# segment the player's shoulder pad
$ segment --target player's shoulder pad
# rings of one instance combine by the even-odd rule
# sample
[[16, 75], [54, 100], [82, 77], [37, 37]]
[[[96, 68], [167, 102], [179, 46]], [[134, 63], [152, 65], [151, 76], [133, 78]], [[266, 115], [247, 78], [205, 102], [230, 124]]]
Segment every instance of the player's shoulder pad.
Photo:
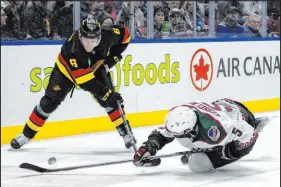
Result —
[[116, 25], [112, 25], [111, 28], [114, 34], [120, 37], [122, 45], [123, 44], [125, 44], [130, 42], [131, 37], [130, 33], [128, 29], [125, 25], [115, 24]]

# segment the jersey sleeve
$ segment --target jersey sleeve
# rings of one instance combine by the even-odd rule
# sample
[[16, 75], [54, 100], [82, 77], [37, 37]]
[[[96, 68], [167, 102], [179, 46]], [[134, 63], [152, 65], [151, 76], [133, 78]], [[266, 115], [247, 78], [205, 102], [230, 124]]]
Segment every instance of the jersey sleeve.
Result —
[[109, 69], [111, 68], [122, 59], [122, 53], [125, 51], [129, 44], [131, 37], [127, 27], [123, 25], [114, 25], [114, 27], [112, 27], [115, 37], [117, 37], [116, 41], [113, 46], [112, 46], [108, 52], [107, 57], [105, 63], [106, 64], [108, 65]]
[[159, 145], [159, 150], [163, 148], [165, 145], [171, 142], [175, 139], [173, 135], [166, 130], [165, 126], [161, 126], [156, 129], [149, 135], [148, 140], [157, 141]]
[[131, 39], [131, 35], [130, 34], [127, 27], [123, 25], [116, 25], [116, 26], [112, 28], [114, 33], [117, 38], [117, 42], [112, 46], [110, 50], [109, 55], [113, 56], [116, 55], [120, 55], [127, 47]]
[[118, 38], [118, 42], [116, 43], [117, 45], [120, 44], [125, 44], [129, 43], [131, 39], [131, 35], [128, 29], [125, 25], [116, 25], [112, 26], [112, 29], [114, 33], [117, 37]]

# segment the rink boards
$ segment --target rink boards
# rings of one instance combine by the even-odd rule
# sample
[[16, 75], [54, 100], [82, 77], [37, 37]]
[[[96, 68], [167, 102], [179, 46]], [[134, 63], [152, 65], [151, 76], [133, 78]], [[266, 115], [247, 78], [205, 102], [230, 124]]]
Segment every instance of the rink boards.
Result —
[[[127, 116], [133, 127], [161, 124], [169, 108], [195, 100], [211, 101], [226, 97], [241, 101], [254, 112], [263, 112], [273, 110], [280, 110], [280, 40], [269, 40], [267, 41], [220, 41], [198, 42], [184, 42], [176, 43], [172, 41], [165, 43], [132, 43], [124, 54], [121, 63], [112, 69], [112, 77], [117, 90], [123, 95]], [[49, 77], [60, 49], [61, 45], [3, 45], [1, 51], [1, 144], [7, 144], [13, 136], [21, 132], [24, 125], [34, 107], [40, 100], [48, 83]], [[113, 130], [114, 126], [110, 121], [105, 112], [92, 98], [89, 93], [76, 89], [72, 98], [68, 96], [62, 104], [52, 115], [38, 134], [37, 139], [58, 137], [93, 132]]]

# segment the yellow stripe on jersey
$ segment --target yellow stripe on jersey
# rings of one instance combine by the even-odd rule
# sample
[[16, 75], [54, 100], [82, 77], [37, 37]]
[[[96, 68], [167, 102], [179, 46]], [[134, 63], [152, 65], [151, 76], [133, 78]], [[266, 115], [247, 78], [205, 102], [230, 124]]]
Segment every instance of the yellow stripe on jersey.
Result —
[[129, 43], [131, 38], [131, 34], [123, 43], [122, 41], [122, 44]]
[[32, 130], [37, 131], [38, 131], [42, 128], [36, 125], [30, 120], [28, 120], [27, 122], [28, 128], [29, 126]]
[[75, 83], [74, 82], [67, 70], [64, 65], [60, 62], [59, 57], [56, 58], [56, 63], [58, 67], [62, 74], [63, 73], [71, 82]]
[[98, 68], [102, 65], [105, 60], [101, 59], [103, 60], [99, 60], [98, 62], [94, 63], [96, 64], [92, 67], [93, 69], [94, 74]]
[[75, 79], [76, 83], [78, 84], [82, 84], [89, 81], [94, 78], [96, 77], [94, 76], [93, 72], [91, 72], [87, 74], [79, 77]]

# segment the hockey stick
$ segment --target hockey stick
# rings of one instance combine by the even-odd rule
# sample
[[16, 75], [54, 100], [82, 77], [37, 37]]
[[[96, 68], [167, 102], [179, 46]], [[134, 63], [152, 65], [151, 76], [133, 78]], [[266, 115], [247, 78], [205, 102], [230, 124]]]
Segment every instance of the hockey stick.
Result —
[[[129, 135], [131, 139], [135, 137], [134, 136], [131, 131], [130, 129], [131, 129], [127, 121], [121, 105], [122, 105], [120, 101], [119, 100], [117, 101], [118, 109], [120, 114], [126, 130]], [[104, 66], [108, 77], [112, 88], [114, 88], [113, 82], [111, 77], [109, 68], [107, 64], [104, 65]], [[133, 147], [134, 151], [135, 153], [137, 149], [135, 142], [132, 147]]]
[[[102, 166], [106, 166], [110, 165], [126, 163], [133, 162], [133, 159], [124, 159], [126, 160], [110, 161], [101, 163], [91, 164], [76, 166], [65, 167], [54, 169], [49, 169], [41, 167], [28, 163], [23, 163], [18, 167], [25, 169], [27, 169], [42, 173], [48, 173], [53, 172], [66, 171], [78, 169], [88, 168]], [[151, 160], [161, 158], [172, 157], [176, 156], [187, 155], [197, 153], [202, 153], [214, 151], [219, 150], [219, 148], [208, 148], [204, 149], [194, 149], [196, 150], [178, 152], [160, 155], [158, 156], [153, 156], [149, 158]]]
[[[123, 110], [121, 106], [121, 102], [119, 100], [117, 101], [118, 109], [119, 111], [123, 121], [125, 127], [127, 132], [130, 136], [131, 138], [134, 137], [134, 136], [131, 131], [128, 123], [127, 122], [126, 118], [123, 112]], [[134, 142], [133, 147], [135, 153], [137, 150], [136, 144]]]

